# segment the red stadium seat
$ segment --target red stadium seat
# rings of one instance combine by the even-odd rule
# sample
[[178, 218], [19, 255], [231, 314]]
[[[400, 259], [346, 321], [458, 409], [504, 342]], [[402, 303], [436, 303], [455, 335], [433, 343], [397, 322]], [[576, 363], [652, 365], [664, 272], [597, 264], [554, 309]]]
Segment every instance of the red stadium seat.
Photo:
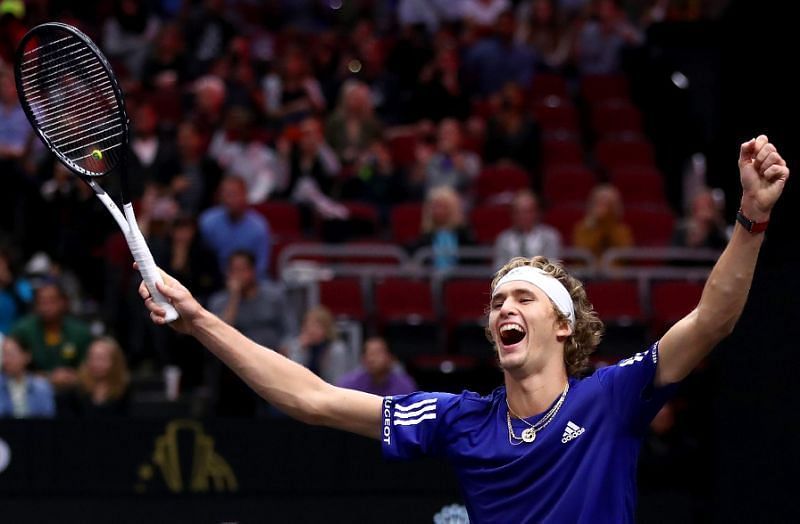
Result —
[[580, 143], [574, 140], [546, 139], [543, 142], [542, 151], [545, 170], [554, 166], [569, 165], [584, 165], [584, 153]]
[[609, 171], [617, 168], [626, 167], [637, 167], [641, 166], [650, 167], [655, 167], [655, 157], [652, 145], [648, 142], [644, 140], [622, 140], [604, 139], [597, 142], [595, 149], [595, 159], [599, 166]]
[[448, 344], [451, 353], [458, 353], [466, 355], [487, 356], [489, 345], [483, 334], [486, 320], [486, 312], [489, 305], [490, 295], [489, 282], [485, 279], [452, 279], [445, 282], [443, 288], [442, 296]]
[[434, 321], [436, 318], [431, 288], [431, 283], [427, 280], [423, 280], [404, 278], [388, 278], [376, 282], [374, 292], [377, 319], [380, 324], [391, 322], [402, 321], [413, 324], [423, 321]]
[[390, 226], [393, 240], [400, 245], [406, 246], [412, 243], [420, 236], [421, 232], [422, 212], [423, 206], [419, 203], [402, 203], [394, 206], [391, 211], [390, 216]]
[[345, 277], [319, 282], [319, 289], [320, 303], [330, 309], [333, 314], [338, 317], [344, 317], [360, 321], [364, 321], [367, 316], [360, 281], [356, 278]]
[[479, 205], [474, 208], [470, 214], [470, 224], [473, 232], [478, 243], [491, 245], [494, 244], [496, 237], [503, 231], [511, 226], [510, 206], [506, 205]]
[[500, 166], [491, 166], [483, 169], [475, 181], [475, 188], [477, 200], [480, 202], [503, 200], [509, 200], [514, 193], [522, 189], [526, 189], [531, 187], [531, 179], [527, 172], [521, 168], [510, 165], [502, 165]]
[[585, 284], [585, 289], [588, 297], [599, 317], [604, 322], [629, 323], [644, 321], [645, 316], [641, 305], [636, 281], [622, 280], [591, 281]]
[[253, 206], [253, 209], [263, 216], [269, 224], [271, 233], [281, 240], [289, 240], [299, 238], [302, 232], [300, 214], [297, 208], [294, 204], [288, 202], [272, 201], [268, 201]]
[[559, 74], [551, 73], [538, 73], [533, 80], [530, 93], [534, 100], [538, 100], [550, 96], [555, 96], [565, 99], [569, 97], [568, 86], [565, 78]]
[[673, 213], [669, 209], [661, 208], [645, 208], [629, 207], [625, 209], [624, 220], [632, 229], [635, 244], [640, 247], [657, 247], [670, 245], [675, 225], [675, 218]]
[[333, 238], [337, 241], [346, 240], [376, 240], [381, 230], [379, 211], [374, 205], [362, 202], [352, 201], [339, 202], [348, 210], [349, 214], [348, 218], [344, 220], [324, 220], [318, 219], [317, 227], [321, 238], [326, 239]]
[[430, 281], [426, 280], [403, 278], [389, 278], [375, 282], [374, 293], [377, 324], [392, 350], [401, 360], [406, 361], [419, 355], [441, 352], [439, 331]]
[[585, 166], [579, 165], [550, 166], [544, 173], [543, 194], [548, 205], [585, 205], [592, 188], [596, 185], [597, 181], [593, 172]]
[[533, 113], [543, 132], [547, 136], [565, 134], [577, 137], [580, 133], [580, 127], [578, 114], [577, 110], [573, 104], [567, 100], [553, 97], [549, 97], [534, 104]]
[[638, 108], [631, 103], [623, 100], [609, 100], [598, 104], [592, 108], [591, 121], [593, 130], [598, 137], [613, 137], [623, 135], [641, 135], [643, 131], [642, 126], [642, 115]]
[[596, 354], [602, 357], [611, 357], [610, 361], [616, 361], [620, 358], [642, 350], [646, 346], [647, 324], [647, 319], [640, 300], [638, 285], [636, 281], [628, 280], [606, 280], [588, 282], [584, 285], [587, 295], [605, 328], [601, 342]]
[[635, 204], [649, 204], [663, 206], [667, 205], [664, 190], [664, 179], [656, 168], [642, 167], [631, 167], [629, 168], [618, 168], [611, 171], [610, 182], [619, 189], [623, 201], [626, 205]]
[[676, 281], [656, 281], [651, 285], [650, 294], [650, 299], [652, 314], [652, 327], [655, 333], [661, 333], [668, 326], [679, 320], [692, 311], [699, 302], [704, 286], [702, 282]]
[[630, 99], [629, 85], [627, 78], [623, 75], [588, 75], [583, 77], [580, 82], [580, 93], [582, 98], [591, 106], [601, 102], [613, 99]]
[[445, 281], [443, 289], [443, 304], [446, 323], [452, 327], [461, 323], [472, 323], [483, 324], [490, 299], [489, 282], [485, 279], [453, 279]]
[[479, 117], [482, 119], [487, 120], [496, 114], [497, 110], [496, 104], [495, 104], [489, 99], [474, 99], [471, 105], [471, 115]]
[[392, 137], [388, 139], [388, 146], [393, 161], [399, 168], [407, 168], [414, 164], [416, 160], [416, 148], [418, 140], [416, 133], [404, 133]]
[[572, 241], [575, 227], [585, 214], [585, 206], [569, 205], [559, 205], [550, 207], [544, 214], [544, 222], [552, 226], [558, 230], [561, 235], [564, 245], [572, 245]]

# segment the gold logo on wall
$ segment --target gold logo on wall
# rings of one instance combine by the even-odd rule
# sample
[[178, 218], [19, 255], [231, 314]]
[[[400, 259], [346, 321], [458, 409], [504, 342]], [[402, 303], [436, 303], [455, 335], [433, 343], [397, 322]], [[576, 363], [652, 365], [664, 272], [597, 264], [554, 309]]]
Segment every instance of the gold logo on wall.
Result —
[[[238, 490], [238, 482], [228, 462], [214, 451], [214, 439], [206, 433], [200, 423], [193, 420], [181, 419], [168, 423], [164, 434], [156, 438], [151, 463], [142, 464], [139, 469], [139, 478], [141, 482], [134, 487], [137, 492], [144, 492], [147, 484], [154, 476], [156, 468], [159, 470], [168, 489], [175, 493], [203, 493], [211, 490], [219, 492], [233, 492]], [[192, 448], [188, 454], [179, 447], [179, 440], [183, 444], [190, 440]], [[182, 467], [181, 457], [188, 455], [190, 463]], [[183, 470], [189, 471], [188, 479], [184, 479]]]

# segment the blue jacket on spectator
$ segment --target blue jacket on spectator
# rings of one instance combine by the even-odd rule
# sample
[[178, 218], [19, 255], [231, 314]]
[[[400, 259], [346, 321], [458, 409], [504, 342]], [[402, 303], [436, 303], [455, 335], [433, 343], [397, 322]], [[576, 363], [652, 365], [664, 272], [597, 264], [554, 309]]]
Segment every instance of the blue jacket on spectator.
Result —
[[[55, 414], [55, 408], [54, 395], [52, 387], [46, 379], [33, 375], [29, 374], [25, 376], [27, 396], [27, 412], [24, 418], [52, 418]], [[4, 374], [0, 373], [0, 418], [10, 418], [14, 417], [10, 386], [10, 378]]]

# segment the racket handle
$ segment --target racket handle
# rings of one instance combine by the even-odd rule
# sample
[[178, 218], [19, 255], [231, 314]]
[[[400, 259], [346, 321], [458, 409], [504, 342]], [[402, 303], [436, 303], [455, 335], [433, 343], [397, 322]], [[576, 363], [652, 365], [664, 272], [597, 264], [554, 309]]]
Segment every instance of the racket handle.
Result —
[[156, 287], [156, 282], [163, 284], [163, 280], [155, 264], [153, 257], [141, 232], [138, 227], [132, 208], [131, 204], [124, 204], [124, 210], [130, 227], [128, 239], [128, 244], [134, 259], [138, 266], [140, 273], [147, 288], [156, 303], [166, 311], [165, 319], [168, 323], [176, 320], [179, 316], [177, 311]]

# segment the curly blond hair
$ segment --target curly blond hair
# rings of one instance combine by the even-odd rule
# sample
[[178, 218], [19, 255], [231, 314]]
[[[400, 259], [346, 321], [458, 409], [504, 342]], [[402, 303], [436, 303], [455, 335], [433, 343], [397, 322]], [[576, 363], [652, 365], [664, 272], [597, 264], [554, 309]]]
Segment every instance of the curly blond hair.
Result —
[[[577, 279], [568, 274], [566, 270], [558, 262], [553, 262], [542, 256], [536, 256], [532, 258], [516, 257], [512, 259], [497, 272], [491, 284], [492, 291], [501, 278], [514, 268], [526, 266], [540, 269], [549, 275], [557, 279], [568, 291], [573, 301], [575, 316], [575, 322], [572, 334], [566, 338], [564, 348], [564, 361], [569, 376], [578, 376], [586, 372], [590, 355], [600, 342], [604, 328], [587, 296], [582, 283]], [[566, 321], [567, 317], [553, 304], [554, 311], [559, 322]], [[486, 336], [492, 344], [496, 344], [489, 325], [486, 329]]]

